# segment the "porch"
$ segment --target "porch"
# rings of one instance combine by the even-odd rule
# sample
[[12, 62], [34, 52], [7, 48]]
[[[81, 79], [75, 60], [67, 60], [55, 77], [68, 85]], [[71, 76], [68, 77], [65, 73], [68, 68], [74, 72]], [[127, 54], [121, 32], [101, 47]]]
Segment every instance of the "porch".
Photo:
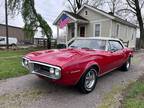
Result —
[[[65, 42], [67, 46], [68, 41], [72, 39], [72, 38], [81, 37], [85, 37], [86, 35], [86, 31], [88, 23], [89, 23], [88, 20], [78, 15], [71, 12], [63, 11], [57, 18], [54, 22], [53, 24], [57, 26], [57, 43], [60, 43], [60, 29], [64, 29], [65, 27], [66, 31]], [[63, 20], [65, 25], [61, 27], [60, 24], [60, 22], [62, 22], [63, 17], [67, 17], [68, 18]], [[67, 21], [67, 23], [64, 22]]]

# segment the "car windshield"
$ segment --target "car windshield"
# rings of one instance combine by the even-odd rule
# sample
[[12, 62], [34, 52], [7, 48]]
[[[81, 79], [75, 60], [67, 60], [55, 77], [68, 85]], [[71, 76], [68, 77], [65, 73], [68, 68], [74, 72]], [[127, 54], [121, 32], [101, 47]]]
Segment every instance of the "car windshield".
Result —
[[77, 39], [73, 41], [69, 46], [71, 48], [77, 48], [90, 49], [96, 49], [105, 50], [106, 45], [106, 41], [105, 40], [95, 39]]

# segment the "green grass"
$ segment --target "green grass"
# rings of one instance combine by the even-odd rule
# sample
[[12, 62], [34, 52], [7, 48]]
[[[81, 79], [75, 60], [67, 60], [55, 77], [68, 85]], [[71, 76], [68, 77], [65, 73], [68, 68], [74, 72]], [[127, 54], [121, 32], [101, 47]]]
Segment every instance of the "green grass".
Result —
[[34, 48], [30, 49], [25, 49], [17, 50], [13, 51], [15, 50], [5, 51], [0, 51], [0, 81], [1, 79], [5, 79], [7, 78], [20, 76], [28, 74], [28, 72], [23, 66], [22, 68], [21, 61], [21, 57], [26, 54], [32, 51], [35, 51], [40, 49]]
[[144, 108], [144, 78], [141, 78], [141, 79], [130, 85], [124, 93], [124, 97], [123, 104], [123, 106], [122, 104], [123, 108]]
[[6, 51], [8, 50], [0, 50], [0, 58], [6, 57], [19, 56], [20, 56], [32, 51], [42, 50], [44, 48], [29, 48], [25, 49], [13, 50]]

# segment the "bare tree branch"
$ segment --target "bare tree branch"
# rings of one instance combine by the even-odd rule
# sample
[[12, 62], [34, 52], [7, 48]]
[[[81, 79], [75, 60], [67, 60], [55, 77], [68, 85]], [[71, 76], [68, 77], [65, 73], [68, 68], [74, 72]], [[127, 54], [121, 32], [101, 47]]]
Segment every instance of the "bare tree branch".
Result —
[[136, 16], [136, 12], [130, 9], [121, 9], [117, 11], [118, 13], [121, 12], [125, 11], [134, 13]]
[[68, 0], [69, 3], [71, 8], [72, 8], [73, 12], [76, 13], [76, 11], [75, 0], [73, 5], [71, 0]]
[[136, 10], [136, 7], [132, 6], [133, 2], [129, 1], [131, 0], [126, 0], [128, 4], [132, 9]]
[[144, 5], [144, 0], [141, 5], [140, 9], [142, 9]]

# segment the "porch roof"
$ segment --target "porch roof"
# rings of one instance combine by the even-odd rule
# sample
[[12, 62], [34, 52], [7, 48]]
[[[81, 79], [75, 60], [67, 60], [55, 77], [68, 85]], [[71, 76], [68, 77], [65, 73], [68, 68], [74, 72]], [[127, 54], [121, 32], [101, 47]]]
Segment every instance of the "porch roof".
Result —
[[71, 18], [74, 22], [77, 22], [88, 23], [88, 20], [79, 15], [72, 12], [66, 11], [62, 11], [62, 12], [56, 19], [53, 24], [56, 25], [57, 25], [57, 24], [62, 16], [64, 14]]

